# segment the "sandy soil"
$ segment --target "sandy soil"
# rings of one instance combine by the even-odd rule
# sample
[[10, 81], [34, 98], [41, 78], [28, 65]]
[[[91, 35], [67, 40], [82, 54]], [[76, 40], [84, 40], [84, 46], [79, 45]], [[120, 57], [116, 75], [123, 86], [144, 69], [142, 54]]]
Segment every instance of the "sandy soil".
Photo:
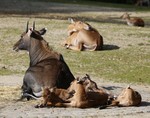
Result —
[[[22, 84], [22, 81], [23, 75], [12, 75], [10, 76], [0, 76], [0, 100], [1, 98], [0, 105], [0, 117], [5, 118], [23, 118], [32, 118], [39, 117], [37, 118], [46, 117], [89, 117], [101, 117], [101, 118], [105, 117], [110, 118], [108, 117], [119, 118], [130, 118], [130, 117], [134, 118], [138, 118], [142, 117], [145, 118], [149, 118], [150, 114], [150, 86], [146, 85], [132, 85], [131, 87], [138, 91], [142, 96], [142, 103], [140, 107], [135, 107], [117, 108], [117, 107], [101, 110], [97, 108], [80, 109], [78, 108], [40, 108], [38, 109], [33, 107], [41, 101], [32, 100], [30, 101], [23, 100], [25, 101], [18, 101], [19, 98], [21, 94], [20, 88]], [[123, 88], [127, 86], [127, 84], [123, 83], [122, 84], [118, 83], [111, 82], [105, 81], [101, 79], [93, 78], [94, 81], [96, 81], [99, 87], [103, 87], [105, 88], [116, 95], [120, 93]]]

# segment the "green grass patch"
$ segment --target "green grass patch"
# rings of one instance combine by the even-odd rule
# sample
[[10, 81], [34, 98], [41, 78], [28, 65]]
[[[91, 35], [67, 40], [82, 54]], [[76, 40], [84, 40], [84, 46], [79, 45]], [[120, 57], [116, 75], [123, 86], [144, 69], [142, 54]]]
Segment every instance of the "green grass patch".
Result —
[[6, 75], [19, 74], [24, 74], [24, 71], [21, 72], [19, 71], [6, 69], [1, 68], [0, 71], [0, 75], [3, 75], [1, 76]]
[[149, 83], [150, 85], [150, 80], [148, 79], [150, 75], [149, 73], [150, 69], [150, 65], [148, 59], [149, 61], [150, 56], [141, 53], [136, 53], [135, 54], [136, 50], [135, 48], [132, 54], [131, 49], [133, 50], [132, 46], [131, 48], [130, 48], [123, 50], [108, 51], [88, 52], [76, 52], [78, 53], [72, 52], [74, 53], [70, 52], [63, 54], [67, 57], [67, 61], [75, 75], [83, 74], [87, 73], [100, 78], [107, 79], [108, 81], [108, 79], [119, 82], [131, 82], [142, 83], [140, 82]]

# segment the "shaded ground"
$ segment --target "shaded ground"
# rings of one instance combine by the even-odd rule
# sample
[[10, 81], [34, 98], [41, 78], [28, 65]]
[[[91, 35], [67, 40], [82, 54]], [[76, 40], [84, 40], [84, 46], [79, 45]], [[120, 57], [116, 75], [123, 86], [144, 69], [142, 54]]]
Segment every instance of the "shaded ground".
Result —
[[[42, 18], [59, 19], [66, 19], [69, 17], [73, 17], [73, 18], [91, 21], [104, 22], [118, 23], [122, 23], [122, 21], [119, 21], [120, 17], [121, 16], [123, 12], [135, 12], [135, 10], [133, 9], [128, 10], [126, 9], [118, 8], [100, 7], [96, 6], [84, 5], [68, 4], [64, 4], [51, 2], [33, 1], [35, 2], [28, 0], [3, 0], [1, 1], [0, 2], [0, 14], [3, 17], [9, 16], [9, 15], [17, 17], [17, 16], [28, 17]], [[149, 13], [147, 12], [146, 11], [144, 15], [140, 14], [137, 13], [136, 16], [138, 16], [143, 17], [146, 21], [150, 19]], [[86, 14], [87, 13], [89, 14], [89, 12], [93, 13], [94, 11], [94, 17], [93, 15], [83, 15], [82, 13]], [[145, 23], [148, 25], [150, 25], [149, 21]], [[120, 13], [119, 15], [118, 17], [118, 13]], [[147, 18], [149, 19], [146, 19]]]

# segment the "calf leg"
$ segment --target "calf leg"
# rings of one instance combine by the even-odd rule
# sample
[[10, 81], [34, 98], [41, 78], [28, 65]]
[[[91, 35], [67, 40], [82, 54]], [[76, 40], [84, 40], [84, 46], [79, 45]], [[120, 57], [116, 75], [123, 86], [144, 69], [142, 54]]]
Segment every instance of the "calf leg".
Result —
[[113, 100], [111, 104], [109, 105], [105, 105], [99, 106], [99, 109], [104, 109], [109, 107], [118, 106], [119, 106], [119, 101]]
[[77, 51], [81, 51], [82, 49], [83, 44], [82, 43], [78, 43], [80, 44], [77, 44], [77, 46], [70, 45], [70, 47], [68, 44], [67, 49], [69, 49]]

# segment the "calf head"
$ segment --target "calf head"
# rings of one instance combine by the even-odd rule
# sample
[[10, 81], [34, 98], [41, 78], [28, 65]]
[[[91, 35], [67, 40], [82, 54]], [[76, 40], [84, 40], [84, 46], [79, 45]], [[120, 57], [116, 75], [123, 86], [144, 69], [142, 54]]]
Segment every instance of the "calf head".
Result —
[[76, 89], [77, 89], [77, 88], [79, 84], [82, 85], [83, 85], [83, 81], [80, 81], [80, 78], [78, 77], [73, 81], [72, 81], [69, 88], [68, 87], [68, 92], [72, 94], [74, 94]]
[[130, 19], [130, 16], [128, 16], [132, 14], [125, 13], [119, 18], [126, 19]]
[[91, 29], [91, 26], [87, 23], [80, 21], [75, 21], [71, 18], [68, 18], [68, 21], [72, 24], [69, 25], [67, 31], [68, 29], [68, 35], [70, 35], [74, 32], [76, 32], [82, 30], [82, 29], [89, 30]]
[[[27, 22], [27, 24], [26, 31], [21, 34], [21, 36], [20, 40], [15, 43], [13, 47], [13, 50], [17, 51], [22, 50], [27, 50], [28, 52], [30, 45], [29, 46], [30, 42], [30, 38], [32, 37], [36, 39], [43, 39], [42, 36], [43, 35], [46, 33], [47, 29], [45, 28], [42, 29], [38, 31], [35, 30], [35, 22], [33, 23], [33, 27], [29, 28], [28, 29], [29, 22]], [[42, 43], [46, 46], [49, 44], [44, 40], [42, 40]]]
[[131, 88], [130, 89], [130, 85], [129, 87], [125, 88], [122, 92], [117, 98], [117, 100], [119, 103], [119, 105], [124, 106], [136, 106], [140, 105], [142, 98], [140, 94], [136, 91]]
[[85, 86], [86, 91], [93, 91], [98, 89], [97, 84], [93, 81], [91, 79], [89, 75], [87, 74], [82, 78], [80, 78], [80, 81], [82, 81], [84, 86]]

